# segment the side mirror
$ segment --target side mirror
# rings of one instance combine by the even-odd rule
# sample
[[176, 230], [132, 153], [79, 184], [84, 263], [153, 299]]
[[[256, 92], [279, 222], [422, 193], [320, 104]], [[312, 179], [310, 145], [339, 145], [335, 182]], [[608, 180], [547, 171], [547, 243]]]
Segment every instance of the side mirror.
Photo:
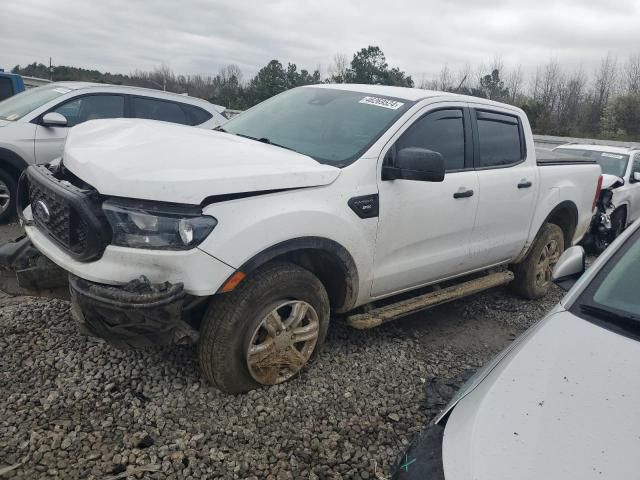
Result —
[[49, 112], [42, 117], [42, 124], [46, 126], [67, 126], [67, 121], [66, 117], [59, 113], [55, 112]]
[[553, 281], [564, 290], [569, 290], [576, 282], [586, 269], [585, 260], [585, 252], [582, 246], [573, 246], [563, 252], [553, 270]]
[[395, 161], [395, 166], [384, 166], [382, 170], [382, 180], [393, 180], [398, 179], [422, 181], [436, 182], [440, 182], [444, 181], [445, 171], [444, 158], [440, 153], [426, 149], [415, 147], [409, 147], [400, 150], [397, 154]]
[[631, 181], [635, 183], [640, 182], [640, 172], [636, 172], [638, 171], [632, 173]]

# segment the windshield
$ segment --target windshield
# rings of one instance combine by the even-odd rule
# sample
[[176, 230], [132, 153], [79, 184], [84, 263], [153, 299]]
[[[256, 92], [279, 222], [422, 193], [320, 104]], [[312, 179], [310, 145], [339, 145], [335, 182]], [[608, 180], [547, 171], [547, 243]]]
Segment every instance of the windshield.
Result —
[[54, 99], [72, 90], [61, 86], [47, 85], [28, 90], [20, 93], [5, 100], [0, 102], [0, 119], [5, 120], [14, 121], [19, 119], [36, 109]]
[[638, 289], [640, 285], [640, 229], [636, 231], [619, 249], [594, 278], [578, 300], [577, 304], [581, 313], [604, 322], [611, 323], [626, 329], [632, 327], [636, 330], [640, 328], [640, 298]]
[[340, 167], [345, 165], [356, 159], [401, 115], [414, 103], [406, 100], [348, 91], [320, 88], [304, 87], [287, 91], [264, 102], [224, 124], [224, 131], [284, 147], [307, 155], [320, 162]]
[[555, 148], [554, 152], [564, 156], [574, 158], [579, 157], [594, 160], [601, 166], [602, 172], [604, 174], [614, 175], [619, 177], [624, 178], [626, 171], [629, 158], [629, 155], [590, 150]]

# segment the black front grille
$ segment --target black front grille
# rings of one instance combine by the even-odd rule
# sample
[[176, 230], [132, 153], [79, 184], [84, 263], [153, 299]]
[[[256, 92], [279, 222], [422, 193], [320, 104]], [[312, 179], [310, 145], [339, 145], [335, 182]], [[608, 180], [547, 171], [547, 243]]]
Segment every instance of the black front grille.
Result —
[[101, 256], [110, 238], [110, 230], [101, 210], [99, 196], [94, 189], [83, 189], [57, 178], [43, 166], [28, 167], [20, 181], [19, 194], [20, 205], [30, 204], [33, 218], [33, 223], [75, 258], [81, 261], [95, 260]]

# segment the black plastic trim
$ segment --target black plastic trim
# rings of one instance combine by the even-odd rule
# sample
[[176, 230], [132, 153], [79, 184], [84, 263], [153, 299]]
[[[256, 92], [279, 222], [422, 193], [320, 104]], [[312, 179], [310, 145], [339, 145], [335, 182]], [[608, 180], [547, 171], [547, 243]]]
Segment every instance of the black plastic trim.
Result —
[[98, 193], [94, 190], [84, 190], [67, 182], [63, 183], [54, 177], [45, 165], [34, 165], [26, 169], [21, 176], [19, 181], [17, 198], [18, 214], [21, 220], [27, 224], [35, 225], [36, 221], [26, 221], [23, 211], [30, 202], [28, 188], [28, 184], [33, 182], [52, 192], [63, 200], [80, 215], [81, 219], [87, 224], [87, 248], [81, 252], [74, 252], [47, 231], [45, 226], [38, 226], [39, 230], [44, 233], [74, 259], [83, 262], [89, 262], [100, 258], [111, 239], [111, 230], [100, 206]]
[[374, 218], [379, 216], [379, 198], [378, 194], [373, 194], [355, 197], [353, 197], [348, 201], [348, 205], [361, 219]]
[[353, 306], [357, 297], [359, 288], [359, 278], [356, 264], [348, 250], [337, 242], [326, 238], [309, 236], [291, 239], [274, 245], [262, 251], [244, 263], [238, 270], [248, 275], [250, 273], [269, 261], [279, 256], [301, 250], [318, 250], [330, 253], [338, 259], [342, 268], [342, 272], [345, 277], [347, 287], [342, 305], [336, 306], [336, 311], [349, 311]]

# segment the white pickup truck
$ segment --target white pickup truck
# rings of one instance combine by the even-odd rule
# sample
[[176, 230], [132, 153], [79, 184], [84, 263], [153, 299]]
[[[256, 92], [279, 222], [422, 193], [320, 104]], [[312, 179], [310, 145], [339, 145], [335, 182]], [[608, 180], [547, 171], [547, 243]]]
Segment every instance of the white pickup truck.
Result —
[[[590, 225], [601, 168], [591, 160], [537, 162], [529, 122], [521, 109], [482, 99], [417, 89], [358, 85], [322, 85], [293, 89], [256, 106], [213, 131], [132, 119], [90, 121], [71, 130], [61, 162], [28, 168], [20, 183], [19, 198], [28, 239], [3, 247], [0, 263], [18, 272], [18, 287], [49, 288], [48, 275], [34, 274], [34, 247], [68, 273], [73, 315], [85, 330], [117, 344], [135, 347], [197, 340], [201, 367], [206, 377], [224, 391], [241, 392], [290, 379], [318, 352], [328, 330], [330, 313], [348, 313], [347, 321], [357, 328], [368, 328], [420, 309], [512, 280], [514, 290], [531, 299], [545, 294], [550, 287], [551, 269], [564, 249], [579, 241]], [[418, 295], [397, 301], [397, 294], [416, 290]]]

